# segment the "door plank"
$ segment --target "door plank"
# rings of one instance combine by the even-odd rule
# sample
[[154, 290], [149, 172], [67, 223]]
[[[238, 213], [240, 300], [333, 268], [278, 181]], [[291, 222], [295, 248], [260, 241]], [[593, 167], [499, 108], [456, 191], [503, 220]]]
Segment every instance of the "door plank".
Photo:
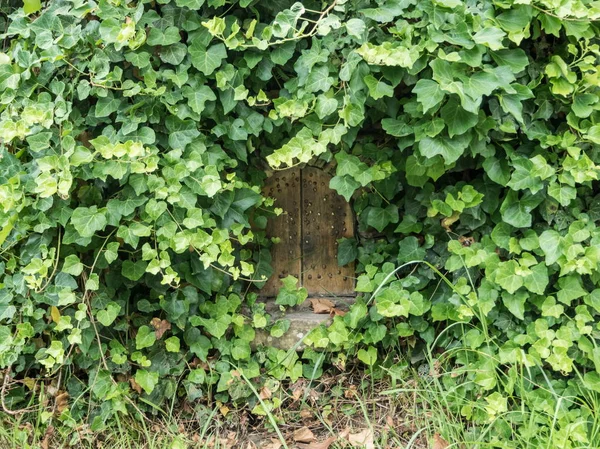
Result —
[[354, 236], [354, 224], [352, 212], [349, 203], [341, 196], [329, 188], [330, 176], [322, 170], [307, 166], [302, 171], [302, 284], [308, 291], [308, 295], [327, 296], [354, 296], [354, 265], [350, 264], [340, 268], [337, 263], [337, 239], [344, 237], [350, 238]]
[[273, 272], [260, 293], [266, 297], [276, 297], [281, 285], [281, 279], [289, 275], [301, 279], [301, 222], [300, 218], [301, 208], [301, 194], [300, 171], [298, 167], [288, 170], [276, 173], [267, 180], [263, 190], [264, 195], [275, 198], [275, 206], [283, 209], [285, 213], [268, 221], [266, 232], [268, 237], [277, 237], [281, 239], [280, 243], [273, 245], [271, 249]]

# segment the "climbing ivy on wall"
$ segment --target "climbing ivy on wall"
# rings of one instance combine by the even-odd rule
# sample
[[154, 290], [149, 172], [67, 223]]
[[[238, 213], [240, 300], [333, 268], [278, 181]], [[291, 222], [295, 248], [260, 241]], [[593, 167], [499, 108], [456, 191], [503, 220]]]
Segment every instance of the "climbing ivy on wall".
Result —
[[[0, 366], [21, 377], [59, 375], [69, 396], [86, 398], [61, 412], [64, 423], [77, 422], [91, 409], [94, 429], [136, 403], [143, 408], [180, 394], [191, 400], [213, 395], [221, 401], [249, 403], [256, 413], [265, 413], [242, 377], [260, 382], [313, 376], [321, 372], [319, 347], [343, 354], [354, 351], [364, 363], [391, 365], [390, 349], [410, 352], [417, 360], [427, 345], [461, 349], [452, 360], [471, 385], [464, 393], [487, 397], [487, 407], [463, 412], [466, 419], [485, 422], [507, 410], [506, 396], [530, 394], [551, 404], [555, 399], [538, 389], [516, 392], [514, 384], [498, 385], [492, 372], [503, 369], [516, 376], [515, 364], [526, 366], [534, 380], [550, 375], [553, 391], [577, 396], [582, 386], [600, 393], [597, 320], [600, 313], [600, 199], [598, 189], [600, 129], [597, 4], [583, 0], [438, 0], [260, 1], [256, 0], [50, 1], [44, 5], [29, 0], [0, 14], [3, 43], [0, 71]], [[272, 320], [256, 300], [262, 282], [271, 274], [267, 220], [283, 212], [260, 192], [267, 170], [281, 170], [316, 159], [336, 164], [331, 186], [353, 204], [362, 238], [340, 242], [340, 264], [357, 260], [357, 303], [349, 312], [308, 336], [309, 348], [298, 354], [250, 346], [258, 328], [280, 337], [290, 324]], [[582, 444], [587, 436], [584, 423], [577, 430], [562, 428], [554, 437]], [[32, 393], [24, 386], [11, 392], [9, 403], [19, 408]], [[565, 422], [586, 422], [585, 408], [571, 407]], [[290, 279], [283, 294], [301, 301], [305, 296]], [[277, 399], [264, 403], [277, 408]]]

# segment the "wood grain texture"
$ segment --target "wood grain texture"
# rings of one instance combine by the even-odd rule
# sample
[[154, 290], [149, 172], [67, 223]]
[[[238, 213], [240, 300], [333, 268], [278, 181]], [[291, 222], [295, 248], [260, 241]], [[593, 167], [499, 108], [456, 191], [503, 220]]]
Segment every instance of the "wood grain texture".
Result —
[[308, 294], [314, 296], [352, 296], [354, 292], [354, 266], [350, 264], [340, 268], [337, 263], [337, 239], [344, 237], [354, 237], [354, 222], [352, 212], [349, 204], [345, 199], [329, 188], [330, 176], [322, 170], [312, 167], [305, 167], [302, 171], [302, 234], [302, 285], [308, 290]]
[[281, 286], [280, 279], [290, 275], [300, 279], [301, 273], [301, 222], [300, 218], [301, 210], [301, 192], [300, 169], [296, 168], [274, 174], [268, 179], [263, 190], [264, 194], [276, 199], [275, 206], [284, 209], [284, 214], [269, 221], [267, 228], [267, 235], [271, 237], [278, 237], [282, 240], [271, 248], [273, 274], [260, 292], [261, 296], [270, 297], [276, 296]]

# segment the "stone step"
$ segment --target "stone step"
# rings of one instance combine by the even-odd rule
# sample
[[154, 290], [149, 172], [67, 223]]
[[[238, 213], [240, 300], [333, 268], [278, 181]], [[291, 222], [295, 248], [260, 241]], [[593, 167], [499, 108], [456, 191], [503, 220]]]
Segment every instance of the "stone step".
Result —
[[[301, 342], [307, 334], [312, 330], [322, 324], [327, 325], [331, 324], [333, 318], [328, 314], [315, 314], [310, 307], [311, 303], [310, 299], [320, 299], [316, 297], [309, 298], [302, 304], [296, 307], [283, 312], [279, 310], [279, 306], [276, 306], [273, 301], [266, 300], [266, 309], [272, 317], [272, 322], [281, 319], [286, 319], [290, 321], [290, 328], [283, 336], [275, 338], [270, 335], [268, 331], [260, 329], [256, 331], [256, 335], [253, 345], [255, 348], [260, 346], [273, 347], [284, 350], [289, 350], [294, 349], [298, 351], [303, 350], [306, 346]], [[354, 301], [353, 297], [334, 298], [329, 297], [321, 299], [327, 299], [334, 302], [336, 308], [341, 310], [346, 311]]]

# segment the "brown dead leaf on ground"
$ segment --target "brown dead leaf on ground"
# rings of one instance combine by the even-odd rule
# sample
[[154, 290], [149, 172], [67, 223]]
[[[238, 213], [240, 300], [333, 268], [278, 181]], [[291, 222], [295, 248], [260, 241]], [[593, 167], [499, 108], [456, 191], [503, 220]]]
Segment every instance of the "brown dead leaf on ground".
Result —
[[171, 329], [171, 324], [166, 320], [162, 320], [156, 317], [151, 319], [151, 325], [155, 328], [155, 333], [156, 339], [161, 339], [165, 332]]
[[40, 445], [41, 449], [50, 449], [50, 442], [55, 431], [54, 427], [50, 425], [46, 430], [43, 439], [40, 443]]
[[310, 410], [306, 409], [302, 409], [300, 412], [300, 414], [301, 418], [305, 419], [309, 419], [313, 417], [313, 413]]
[[315, 314], [330, 314], [335, 307], [335, 303], [327, 299], [323, 298], [314, 298], [310, 299], [311, 305]]
[[237, 436], [235, 432], [229, 432], [225, 438], [220, 438], [220, 442], [219, 447], [222, 448], [232, 448], [236, 446], [237, 442]]
[[68, 406], [69, 393], [65, 391], [59, 390], [59, 393], [56, 395], [55, 400], [55, 414], [60, 415]]
[[354, 398], [357, 394], [357, 389], [356, 385], [352, 384], [344, 391], [344, 396], [346, 399], [350, 399]]
[[141, 386], [137, 383], [133, 377], [131, 377], [130, 376], [129, 381], [131, 388], [139, 394], [141, 394], [142, 390]]
[[394, 420], [392, 416], [388, 415], [387, 414], [385, 419], [386, 421], [386, 427], [389, 429], [393, 429], [395, 426]]
[[260, 390], [260, 394], [259, 395], [261, 399], [269, 399], [272, 397], [272, 393], [270, 389], [265, 386]]
[[271, 439], [271, 442], [261, 447], [260, 449], [280, 449], [282, 446], [281, 442], [279, 440], [275, 439]]
[[331, 444], [337, 440], [337, 438], [333, 436], [332, 436], [321, 442], [314, 442], [306, 444], [307, 443], [298, 443], [297, 446], [300, 449], [328, 449]]
[[374, 436], [372, 430], [369, 429], [365, 429], [360, 432], [356, 433], [350, 433], [347, 438], [348, 442], [355, 447], [363, 447], [366, 449], [374, 449]]
[[346, 312], [342, 310], [337, 308], [333, 308], [330, 314], [337, 316], [343, 316], [347, 313]]
[[314, 441], [315, 437], [313, 433], [308, 427], [305, 426], [301, 428], [294, 431], [293, 438], [295, 442], [304, 443], [310, 443]]
[[439, 433], [435, 433], [433, 437], [433, 442], [432, 449], [447, 449], [450, 445], [447, 441], [443, 439]]

